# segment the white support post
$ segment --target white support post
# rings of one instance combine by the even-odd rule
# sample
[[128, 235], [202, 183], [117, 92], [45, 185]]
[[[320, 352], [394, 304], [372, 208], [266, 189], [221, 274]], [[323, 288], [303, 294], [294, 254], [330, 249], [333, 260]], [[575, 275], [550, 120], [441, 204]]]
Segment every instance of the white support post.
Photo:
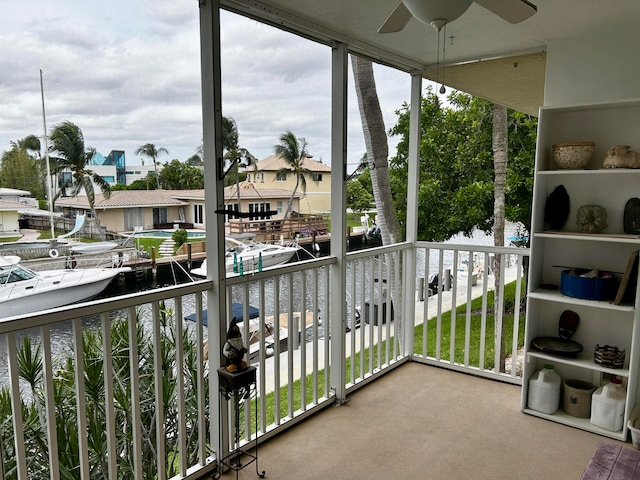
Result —
[[420, 72], [412, 74], [411, 91], [408, 173], [407, 200], [406, 238], [413, 246], [406, 251], [403, 267], [403, 274], [404, 280], [402, 285], [404, 302], [404, 314], [403, 318], [404, 330], [404, 355], [412, 355], [414, 351], [415, 307], [416, 275], [416, 256], [415, 245], [417, 241], [418, 221], [418, 199], [421, 121], [421, 94], [422, 78]]
[[224, 208], [223, 187], [223, 178], [224, 164], [222, 146], [221, 55], [220, 36], [220, 0], [200, 0], [201, 76], [203, 119], [203, 140], [205, 179], [205, 222], [206, 226], [207, 270], [208, 279], [213, 281], [212, 290], [207, 291], [209, 364], [210, 380], [210, 420], [211, 444], [216, 452], [217, 458], [223, 458], [228, 452], [229, 426], [225, 420], [229, 418], [227, 402], [220, 402], [217, 372], [221, 365], [221, 340], [226, 335], [226, 273], [224, 243], [224, 216], [214, 213]]
[[346, 402], [345, 374], [346, 369], [345, 352], [346, 306], [346, 176], [347, 157], [346, 153], [347, 137], [347, 92], [348, 50], [346, 44], [340, 43], [332, 49], [332, 93], [331, 134], [332, 147], [331, 154], [332, 163], [331, 176], [332, 185], [331, 200], [331, 226], [332, 230], [331, 241], [331, 253], [338, 261], [331, 266], [330, 289], [331, 386], [334, 389], [338, 405]]

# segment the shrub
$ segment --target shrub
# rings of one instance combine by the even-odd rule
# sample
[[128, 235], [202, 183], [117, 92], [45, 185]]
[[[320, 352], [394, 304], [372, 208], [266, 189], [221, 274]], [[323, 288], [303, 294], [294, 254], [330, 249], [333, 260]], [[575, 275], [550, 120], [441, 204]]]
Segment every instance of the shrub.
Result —
[[185, 243], [187, 242], [188, 238], [188, 232], [184, 229], [180, 228], [175, 231], [172, 236], [172, 240], [175, 242], [175, 246], [176, 250]]

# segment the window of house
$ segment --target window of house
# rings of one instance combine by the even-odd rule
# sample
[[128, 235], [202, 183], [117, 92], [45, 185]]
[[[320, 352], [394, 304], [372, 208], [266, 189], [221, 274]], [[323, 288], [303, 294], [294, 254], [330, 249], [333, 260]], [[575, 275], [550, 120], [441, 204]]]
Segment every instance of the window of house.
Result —
[[287, 176], [286, 172], [278, 172], [276, 175], [276, 181], [282, 181], [282, 182], [286, 181]]
[[[250, 213], [254, 213], [263, 212], [271, 210], [270, 202], [265, 202], [263, 203], [250, 203], [249, 206], [249, 211]], [[265, 218], [263, 217], [258, 215], [254, 216], [252, 215], [249, 220], [259, 220]]]
[[[231, 210], [237, 212], [239, 211], [239, 205], [236, 203], [230, 203], [226, 204], [226, 207]], [[228, 223], [231, 217], [229, 215], [225, 214], [225, 223]]]
[[194, 207], [194, 223], [204, 224], [203, 208], [203, 204], [196, 204], [192, 207]]
[[281, 214], [283, 210], [283, 202], [281, 201], [277, 201], [276, 205], [276, 209], [278, 214]]
[[317, 173], [313, 173], [312, 176], [312, 180], [315, 182], [321, 182], [322, 180], [322, 174]]
[[153, 208], [153, 223], [155, 224], [159, 224], [168, 223], [168, 209], [166, 208]]

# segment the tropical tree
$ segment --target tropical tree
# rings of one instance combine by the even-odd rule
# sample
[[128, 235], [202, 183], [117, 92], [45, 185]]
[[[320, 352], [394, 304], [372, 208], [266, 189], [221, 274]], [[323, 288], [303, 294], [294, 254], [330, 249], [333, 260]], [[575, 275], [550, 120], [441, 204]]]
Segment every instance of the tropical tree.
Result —
[[35, 135], [31, 135], [19, 140], [11, 143], [11, 149], [4, 152], [0, 160], [0, 185], [7, 188], [14, 188], [29, 191], [36, 198], [41, 199], [45, 197], [45, 175], [41, 158], [40, 157], [40, 141]]
[[176, 190], [191, 189], [200, 189], [204, 188], [204, 173], [202, 169], [180, 161], [175, 159], [170, 162], [165, 163], [159, 175], [161, 184], [163, 188]]
[[160, 189], [161, 188], [160, 179], [157, 168], [157, 159], [160, 155], [169, 153], [167, 149], [163, 147], [157, 148], [153, 143], [148, 143], [139, 147], [135, 151], [135, 155], [141, 155], [145, 157], [149, 158], [153, 161], [157, 184], [157, 188]]
[[381, 231], [383, 244], [392, 244], [399, 240], [403, 237], [394, 205], [389, 174], [389, 164], [387, 135], [378, 97], [372, 63], [370, 60], [352, 55], [351, 60], [366, 149], [366, 157], [368, 162], [376, 208], [382, 226]]
[[231, 176], [225, 176], [224, 182], [225, 186], [231, 185], [233, 181], [235, 181], [237, 196], [237, 207], [239, 210], [241, 202], [239, 185], [241, 176], [240, 169], [240, 164], [245, 163], [245, 171], [251, 167], [255, 167], [257, 160], [248, 150], [239, 146], [239, 135], [237, 125], [234, 118], [222, 116], [222, 144], [224, 153], [223, 157], [228, 168], [227, 173], [232, 173]]
[[[418, 236], [419, 240], [442, 242], [461, 232], [470, 236], [475, 227], [487, 233], [494, 229], [494, 160], [492, 152], [493, 106], [490, 102], [459, 92], [452, 92], [447, 98], [449, 105], [444, 107], [435, 93], [428, 87], [422, 99], [419, 194], [418, 203]], [[508, 109], [507, 125], [508, 133], [508, 163], [505, 188], [505, 219], [514, 222], [521, 222], [528, 230], [531, 220], [531, 205], [537, 119]], [[390, 173], [393, 191], [406, 191], [408, 163], [409, 107], [406, 103], [399, 111], [398, 121], [391, 131], [393, 135], [401, 135], [396, 156], [390, 160]], [[396, 194], [393, 202], [402, 224], [406, 221], [406, 199]]]
[[72, 184], [64, 187], [71, 187], [71, 196], [77, 196], [80, 191], [84, 190], [95, 223], [104, 241], [105, 235], [100, 225], [100, 221], [95, 209], [95, 193], [94, 184], [98, 186], [105, 198], [109, 198], [111, 192], [110, 185], [98, 174], [87, 167], [96, 153], [95, 148], [85, 146], [84, 137], [80, 128], [71, 122], [65, 121], [55, 126], [50, 136], [51, 152], [58, 154], [54, 158], [57, 172], [67, 169], [72, 172]]
[[288, 201], [287, 207], [284, 213], [283, 220], [286, 220], [291, 211], [293, 202], [298, 189], [301, 188], [306, 193], [307, 177], [311, 178], [318, 184], [318, 180], [313, 178], [313, 172], [304, 166], [304, 162], [306, 158], [311, 158], [307, 151], [307, 143], [305, 139], [297, 137], [289, 130], [280, 136], [280, 143], [274, 147], [275, 155], [279, 157], [285, 161], [286, 165], [277, 171], [277, 177], [293, 174], [295, 178], [296, 182]]
[[374, 201], [373, 195], [368, 192], [362, 184], [361, 182], [354, 178], [347, 182], [347, 206], [355, 212], [361, 212], [370, 209]]

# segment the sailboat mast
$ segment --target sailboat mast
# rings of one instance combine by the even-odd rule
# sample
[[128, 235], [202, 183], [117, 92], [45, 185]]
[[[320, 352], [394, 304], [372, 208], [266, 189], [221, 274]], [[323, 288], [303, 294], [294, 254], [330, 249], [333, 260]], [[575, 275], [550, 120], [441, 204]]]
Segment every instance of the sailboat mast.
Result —
[[53, 206], [52, 183], [49, 159], [48, 141], [45, 108], [44, 96], [43, 81], [43, 73], [40, 68], [40, 84], [41, 88], [42, 110], [44, 133], [45, 158], [47, 181], [47, 187], [50, 221], [51, 235], [52, 241], [55, 237], [53, 215]]

